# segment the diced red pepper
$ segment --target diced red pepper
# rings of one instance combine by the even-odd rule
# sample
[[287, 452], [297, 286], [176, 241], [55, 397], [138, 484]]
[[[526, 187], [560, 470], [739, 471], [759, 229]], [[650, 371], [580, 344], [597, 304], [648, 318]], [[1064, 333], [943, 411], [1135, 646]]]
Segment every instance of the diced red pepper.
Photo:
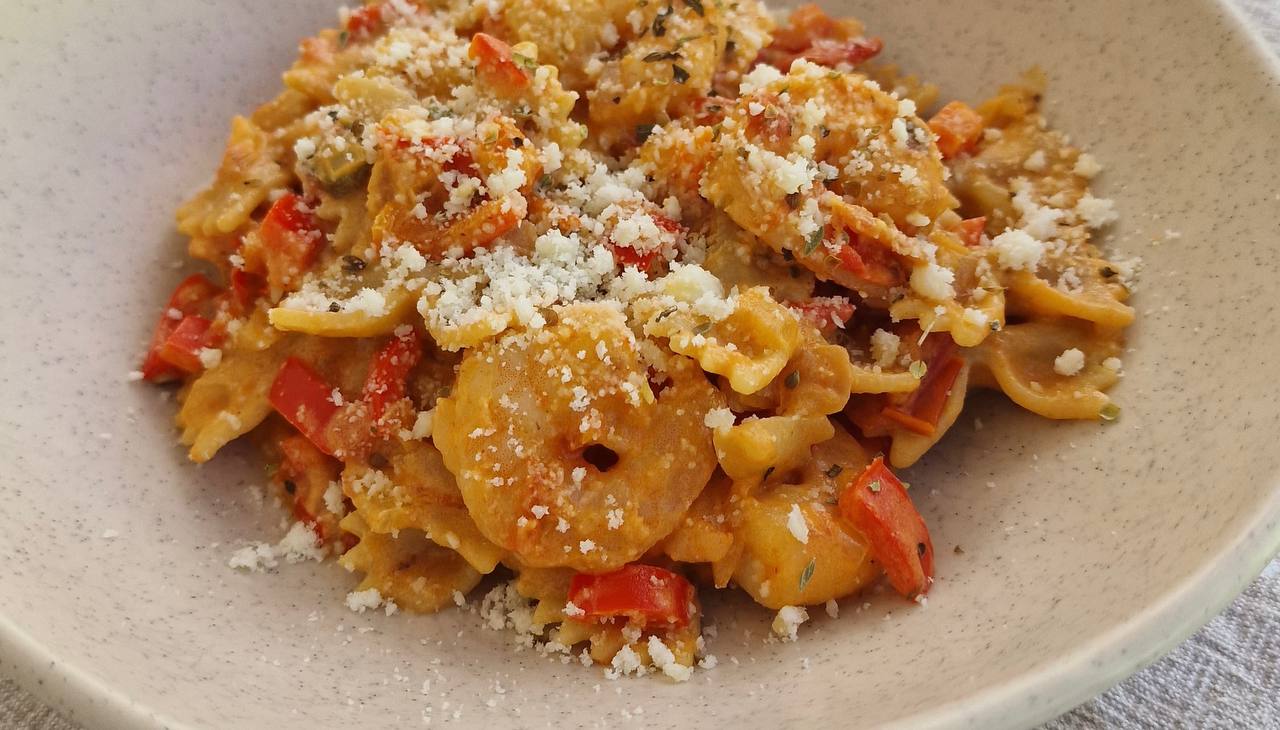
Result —
[[334, 388], [308, 365], [297, 357], [290, 357], [282, 364], [270, 389], [268, 400], [279, 413], [305, 436], [323, 453], [332, 455], [326, 436], [326, 429], [339, 407], [333, 402], [332, 395]]
[[337, 526], [337, 516], [328, 511], [324, 496], [331, 482], [338, 479], [341, 469], [341, 462], [327, 456], [314, 446], [310, 440], [300, 434], [291, 434], [280, 439], [277, 444], [281, 454], [281, 462], [274, 478], [282, 483], [292, 500], [292, 511], [296, 519], [312, 526], [322, 543], [328, 542], [340, 532]]
[[804, 58], [818, 64], [833, 67], [843, 62], [856, 66], [882, 52], [883, 42], [878, 38], [869, 38], [853, 35], [861, 30], [856, 24], [837, 20], [829, 16], [817, 5], [811, 3], [795, 8], [787, 23], [774, 31], [772, 44], [761, 52], [759, 61], [772, 65], [785, 73], [796, 59]]
[[569, 601], [585, 613], [584, 619], [597, 620], [624, 617], [650, 623], [668, 624], [677, 627], [686, 625], [689, 620], [689, 606], [693, 588], [689, 581], [679, 574], [655, 566], [640, 564], [630, 564], [612, 572], [598, 575], [578, 574], [573, 577], [569, 592]]
[[468, 53], [469, 57], [477, 62], [477, 73], [489, 83], [502, 89], [513, 90], [521, 89], [529, 85], [530, 79], [528, 72], [517, 61], [510, 45], [491, 35], [484, 33], [477, 33], [473, 36]]
[[266, 283], [262, 277], [237, 268], [233, 268], [230, 275], [232, 301], [239, 312], [247, 312], [265, 289]]
[[973, 218], [965, 219], [960, 222], [960, 229], [961, 239], [965, 245], [971, 248], [977, 248], [981, 243], [981, 239], [985, 229], [987, 220], [985, 216], [980, 216]]
[[949, 335], [941, 333], [928, 337], [925, 361], [927, 368], [919, 386], [899, 405], [886, 405], [882, 414], [896, 423], [918, 434], [930, 437], [935, 434], [937, 425], [958, 376], [965, 364], [964, 359], [954, 354], [956, 345]]
[[381, 4], [366, 5], [351, 11], [348, 17], [345, 28], [352, 36], [363, 37], [373, 34], [382, 27], [383, 19], [383, 8]]
[[209, 330], [211, 322], [207, 319], [198, 315], [188, 315], [181, 320], [160, 348], [158, 352], [160, 358], [167, 363], [187, 373], [198, 373], [204, 368], [200, 355], [201, 350], [214, 345]]
[[259, 236], [262, 242], [268, 282], [273, 289], [286, 289], [301, 278], [313, 262], [324, 240], [323, 235], [316, 220], [300, 197], [292, 193], [286, 193], [273, 204], [260, 225]]
[[821, 39], [815, 40], [811, 47], [802, 52], [799, 56], [819, 65], [834, 67], [843, 62], [852, 65], [860, 64], [876, 56], [883, 50], [884, 44], [880, 38], [872, 37], [845, 40]]
[[976, 146], [983, 133], [984, 121], [980, 114], [961, 101], [952, 101], [939, 110], [929, 121], [928, 125], [938, 138], [937, 146], [944, 159], [949, 159], [970, 151]]
[[613, 255], [617, 265], [621, 267], [633, 267], [644, 273], [649, 272], [659, 253], [657, 250], [640, 251], [630, 246], [622, 246], [614, 244], [609, 244], [609, 248]]
[[869, 283], [884, 286], [892, 286], [901, 284], [905, 277], [902, 267], [888, 248], [874, 241], [868, 241], [850, 230], [850, 242], [836, 252], [842, 267]]
[[422, 342], [417, 330], [409, 328], [404, 334], [395, 335], [374, 355], [363, 389], [363, 398], [368, 405], [370, 415], [375, 421], [381, 417], [389, 404], [405, 397], [407, 380], [411, 370], [418, 364], [422, 355]]
[[209, 303], [220, 293], [220, 289], [201, 274], [194, 274], [181, 281], [171, 295], [166, 310], [162, 314], [153, 333], [152, 340], [141, 367], [141, 372], [144, 378], [153, 382], [160, 382], [178, 377], [182, 373], [170, 363], [161, 357], [160, 351], [185, 317], [198, 312]]
[[912, 598], [926, 594], [930, 588], [934, 565], [933, 547], [925, 522], [916, 509], [901, 482], [883, 462], [883, 456], [878, 456], [854, 481], [842, 490], [838, 502], [840, 514], [868, 538], [872, 556], [884, 569], [893, 587], [902, 595]]
[[833, 296], [829, 297], [814, 297], [805, 302], [788, 304], [801, 315], [802, 320], [812, 325], [825, 334], [842, 327], [853, 315], [855, 308], [852, 302], [846, 297]]

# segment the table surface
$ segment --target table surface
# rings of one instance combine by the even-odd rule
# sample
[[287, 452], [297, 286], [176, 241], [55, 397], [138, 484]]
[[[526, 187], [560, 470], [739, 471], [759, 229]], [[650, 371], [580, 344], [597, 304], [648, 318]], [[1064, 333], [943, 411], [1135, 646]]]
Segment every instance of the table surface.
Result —
[[[1108, 691], [1043, 726], [1040, 730], [1074, 730], [1080, 728], [1159, 728], [1182, 727], [1280, 728], [1280, 559], [1276, 560], [1230, 607], [1167, 656]], [[19, 730], [80, 730], [11, 681], [0, 677], [0, 728]], [[1280, 54], [1280, 0], [1231, 0], [1244, 11], [1273, 50]]]

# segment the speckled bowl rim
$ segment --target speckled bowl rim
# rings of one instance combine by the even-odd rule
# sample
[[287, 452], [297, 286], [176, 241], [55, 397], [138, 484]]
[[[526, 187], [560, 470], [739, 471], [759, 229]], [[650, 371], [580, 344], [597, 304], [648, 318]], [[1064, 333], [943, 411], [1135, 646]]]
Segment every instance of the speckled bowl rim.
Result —
[[[1275, 481], [1246, 531], [1204, 563], [1201, 569], [1127, 621], [1075, 649], [1044, 668], [1032, 671], [999, 685], [893, 722], [889, 727], [914, 728], [1006, 728], [1035, 726], [1085, 701], [1163, 656], [1222, 611], [1280, 552], [1280, 482]], [[13, 677], [20, 685], [65, 713], [71, 720], [107, 728], [153, 728], [171, 730], [195, 728], [137, 703], [102, 679], [62, 660], [8, 618], [0, 614], [0, 671]], [[1280, 62], [1238, 7], [1227, 0], [1217, 0], [1237, 37], [1245, 38], [1254, 61], [1270, 78], [1273, 91], [1280, 88]]]

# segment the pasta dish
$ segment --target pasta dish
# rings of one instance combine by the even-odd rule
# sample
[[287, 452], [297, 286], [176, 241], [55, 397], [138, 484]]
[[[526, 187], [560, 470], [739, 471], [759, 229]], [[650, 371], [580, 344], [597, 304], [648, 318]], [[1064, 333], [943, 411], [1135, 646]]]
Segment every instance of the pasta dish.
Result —
[[610, 676], [658, 672], [678, 681], [715, 662], [702, 640], [700, 593], [738, 589], [774, 613], [774, 638], [791, 641], [816, 606], [828, 611], [883, 578], [902, 596], [922, 603], [933, 581], [934, 546], [900, 471], [918, 461], [957, 421], [971, 389], [993, 389], [1044, 418], [1113, 421], [1120, 413], [1105, 393], [1120, 377], [1133, 262], [1105, 260], [1090, 238], [1117, 217], [1110, 201], [1089, 192], [1100, 165], [1039, 113], [1044, 77], [1034, 70], [973, 107], [878, 59], [884, 44], [854, 19], [834, 19], [812, 4], [776, 18], [758, 0], [487, 0], [389, 0], [341, 12], [339, 25], [304, 41], [277, 97], [233, 123], [215, 180], [178, 210], [177, 225], [208, 272], [183, 279], [164, 308], [137, 378], [178, 384], [180, 439], [197, 463], [244, 436], [262, 449], [268, 479], [295, 523], [280, 542], [247, 545], [230, 556], [233, 568], [268, 571], [284, 561], [333, 557], [361, 579], [346, 601], [353, 610], [432, 612], [476, 601], [487, 624], [516, 630], [522, 644], [603, 665]]

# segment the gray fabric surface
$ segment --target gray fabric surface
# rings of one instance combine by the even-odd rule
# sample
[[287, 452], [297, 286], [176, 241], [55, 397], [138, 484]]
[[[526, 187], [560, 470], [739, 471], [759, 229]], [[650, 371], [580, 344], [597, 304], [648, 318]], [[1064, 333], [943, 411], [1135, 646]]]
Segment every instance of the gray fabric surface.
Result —
[[[1044, 725], [1040, 730], [1183, 728], [1280, 728], [1280, 560], [1274, 561], [1257, 581], [1226, 610], [1168, 656], [1091, 701]], [[7, 730], [79, 730], [9, 679], [0, 679], [0, 728]], [[1272, 48], [1280, 54], [1280, 0], [1231, 0], [1244, 10]]]

